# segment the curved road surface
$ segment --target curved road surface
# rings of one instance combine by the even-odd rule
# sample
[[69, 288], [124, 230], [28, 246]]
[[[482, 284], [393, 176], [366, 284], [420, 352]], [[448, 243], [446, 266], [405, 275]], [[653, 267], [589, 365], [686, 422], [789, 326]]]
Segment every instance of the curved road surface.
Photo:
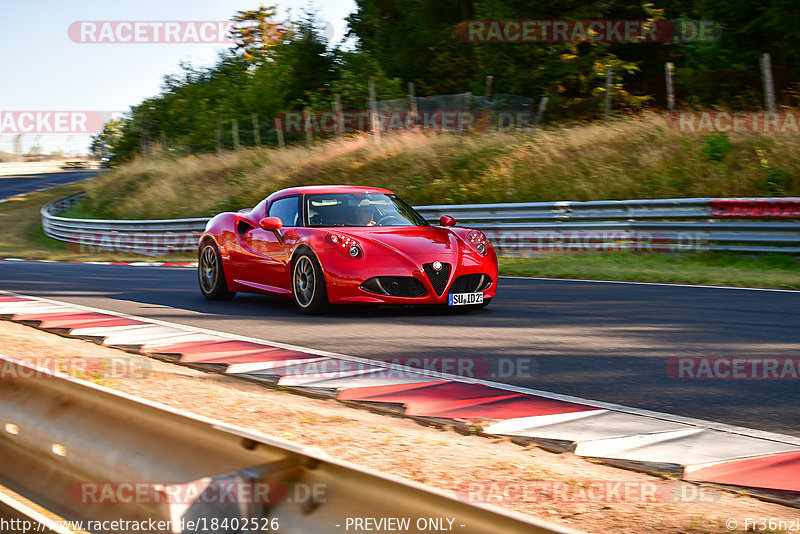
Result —
[[0, 176], [0, 200], [2, 200], [22, 194], [80, 181], [96, 176], [101, 171], [93, 170], [88, 171], [69, 171], [49, 173], [18, 175], [6, 175]]
[[525, 372], [496, 380], [554, 392], [800, 436], [800, 412], [797, 408], [800, 380], [673, 380], [666, 371], [669, 359], [677, 357], [796, 357], [800, 354], [800, 292], [740, 290], [733, 289], [510, 278], [502, 278], [498, 296], [485, 311], [463, 314], [426, 310], [346, 308], [326, 317], [307, 317], [295, 313], [292, 303], [261, 296], [240, 294], [231, 302], [207, 302], [200, 296], [193, 269], [0, 261], [0, 289], [275, 341], [369, 358], [442, 357], [465, 357], [507, 362], [526, 361]]

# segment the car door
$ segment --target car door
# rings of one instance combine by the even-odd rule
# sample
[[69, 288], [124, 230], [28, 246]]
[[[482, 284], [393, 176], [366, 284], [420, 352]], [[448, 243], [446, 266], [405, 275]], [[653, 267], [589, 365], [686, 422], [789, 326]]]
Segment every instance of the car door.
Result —
[[279, 217], [283, 223], [283, 228], [278, 231], [266, 230], [258, 226], [248, 230], [241, 236], [242, 248], [246, 257], [243, 278], [253, 286], [263, 290], [279, 293], [285, 293], [291, 290], [289, 270], [289, 247], [294, 241], [290, 238], [288, 244], [286, 237], [296, 235], [295, 229], [301, 225], [300, 204], [300, 196], [294, 195], [272, 200], [268, 205], [266, 211], [266, 217]]

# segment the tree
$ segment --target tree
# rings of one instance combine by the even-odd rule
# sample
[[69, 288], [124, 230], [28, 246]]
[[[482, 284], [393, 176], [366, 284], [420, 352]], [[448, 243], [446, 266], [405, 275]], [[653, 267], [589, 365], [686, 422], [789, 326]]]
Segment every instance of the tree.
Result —
[[273, 46], [284, 41], [289, 31], [284, 25], [272, 20], [277, 15], [277, 6], [260, 6], [257, 10], [239, 11], [233, 16], [232, 20], [235, 24], [231, 31], [232, 37], [236, 45], [236, 52], [240, 54], [245, 63], [253, 68], [257, 68], [265, 58], [269, 56], [270, 50]]
[[123, 122], [118, 120], [110, 120], [104, 124], [103, 129], [96, 135], [92, 137], [90, 148], [92, 154], [96, 156], [101, 157], [114, 152], [122, 136], [122, 132]]
[[420, 95], [463, 92], [480, 68], [475, 64], [474, 45], [457, 40], [454, 29], [461, 20], [473, 16], [472, 2], [468, 0], [356, 0], [357, 10], [347, 17], [351, 35], [357, 36], [362, 51], [376, 58], [389, 77], [396, 77], [405, 82], [414, 82]]
[[458, 93], [468, 91], [483, 94], [485, 76], [494, 75], [494, 92], [533, 97], [549, 95], [552, 109], [564, 108], [573, 114], [598, 113], [601, 103], [597, 89], [602, 86], [606, 64], [618, 66], [616, 99], [632, 107], [642, 106], [643, 100], [622, 90], [623, 77], [637, 72], [637, 65], [615, 53], [616, 46], [608, 43], [591, 42], [575, 43], [486, 43], [464, 42], [457, 38], [456, 25], [463, 20], [543, 20], [625, 18], [647, 18], [643, 8], [617, 0], [541, 0], [534, 2], [524, 0], [357, 0], [357, 11], [348, 17], [351, 30], [367, 53], [375, 56], [388, 76], [397, 76], [404, 82], [415, 81], [422, 94]]

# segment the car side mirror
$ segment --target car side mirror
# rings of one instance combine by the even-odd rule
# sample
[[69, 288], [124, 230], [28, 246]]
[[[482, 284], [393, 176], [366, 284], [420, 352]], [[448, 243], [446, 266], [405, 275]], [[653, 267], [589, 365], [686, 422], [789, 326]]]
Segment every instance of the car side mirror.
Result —
[[259, 225], [262, 229], [272, 231], [277, 231], [281, 229], [283, 225], [282, 220], [277, 217], [267, 217], [260, 220]]
[[440, 218], [440, 225], [444, 227], [452, 227], [456, 225], [456, 219], [450, 216], [444, 215]]

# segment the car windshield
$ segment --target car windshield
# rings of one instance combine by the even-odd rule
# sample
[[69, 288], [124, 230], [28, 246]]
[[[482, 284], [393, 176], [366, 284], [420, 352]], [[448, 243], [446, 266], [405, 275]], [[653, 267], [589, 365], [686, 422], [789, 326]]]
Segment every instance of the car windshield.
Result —
[[429, 226], [428, 222], [410, 206], [396, 196], [379, 193], [334, 193], [330, 194], [315, 194], [306, 196], [306, 226], [325, 227], [335, 226], [356, 227], [385, 226]]

